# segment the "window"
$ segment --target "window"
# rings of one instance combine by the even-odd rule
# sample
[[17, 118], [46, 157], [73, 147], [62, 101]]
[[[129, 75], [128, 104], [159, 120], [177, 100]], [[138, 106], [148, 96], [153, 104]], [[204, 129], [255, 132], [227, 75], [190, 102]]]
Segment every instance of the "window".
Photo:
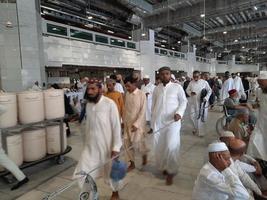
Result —
[[92, 41], [93, 39], [93, 34], [91, 33], [81, 31], [72, 29], [70, 29], [70, 36], [75, 38], [87, 40]]
[[159, 53], [159, 49], [157, 48], [155, 48], [155, 53], [158, 54]]
[[136, 44], [131, 42], [127, 42], [127, 48], [136, 49]]
[[174, 56], [180, 58], [181, 56], [182, 55], [178, 53], [174, 53]]
[[175, 54], [173, 52], [169, 52], [169, 55], [172, 56]]
[[125, 42], [119, 39], [110, 38], [110, 44], [113, 45], [118, 46], [125, 47]]
[[160, 54], [167, 55], [167, 50], [160, 49]]
[[103, 36], [99, 35], [95, 35], [95, 41], [101, 43], [108, 44], [108, 37]]
[[60, 35], [67, 36], [67, 28], [65, 27], [60, 26], [52, 24], [47, 23], [47, 32], [50, 33], [56, 34]]

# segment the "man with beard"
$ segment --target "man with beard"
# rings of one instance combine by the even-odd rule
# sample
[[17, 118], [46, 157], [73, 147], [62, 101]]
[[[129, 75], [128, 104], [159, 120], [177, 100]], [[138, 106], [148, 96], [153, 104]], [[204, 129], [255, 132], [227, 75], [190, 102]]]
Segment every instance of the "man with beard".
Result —
[[267, 71], [261, 71], [259, 76], [258, 79], [258, 83], [261, 89], [261, 91], [259, 91], [259, 115], [257, 123], [255, 128], [250, 138], [247, 153], [253, 157], [256, 158], [266, 161], [267, 161], [267, 133], [266, 135], [267, 127]]
[[152, 101], [152, 111], [151, 128], [155, 131], [154, 135], [154, 153], [156, 161], [156, 165], [163, 173], [166, 177], [166, 185], [172, 185], [174, 177], [178, 170], [179, 164], [180, 136], [181, 120], [184, 113], [187, 105], [187, 100], [183, 88], [179, 84], [171, 82], [171, 71], [169, 67], [161, 67], [159, 71], [161, 82], [154, 90]]
[[[102, 95], [102, 86], [101, 82], [95, 79], [93, 79], [88, 82], [87, 92], [88, 96], [87, 95], [86, 113], [90, 113], [86, 117], [84, 147], [79, 161], [74, 173], [74, 178], [79, 178], [80, 180], [79, 184], [82, 189], [86, 178], [78, 174], [80, 172], [84, 172], [88, 173], [92, 170], [100, 166], [105, 163], [110, 159], [118, 155], [120, 151], [122, 145], [121, 136], [121, 124], [118, 110], [116, 104], [110, 99]], [[90, 174], [94, 179], [100, 177], [98, 176], [104, 175], [105, 180], [108, 180], [113, 190], [111, 200], [118, 200], [119, 198], [118, 189], [110, 178], [111, 162], [102, 167]]]

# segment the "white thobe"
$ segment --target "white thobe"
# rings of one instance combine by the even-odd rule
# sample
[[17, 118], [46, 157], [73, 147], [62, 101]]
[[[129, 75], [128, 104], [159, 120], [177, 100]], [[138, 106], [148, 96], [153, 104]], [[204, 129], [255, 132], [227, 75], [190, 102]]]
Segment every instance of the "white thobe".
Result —
[[123, 94], [124, 94], [124, 90], [122, 85], [120, 83], [116, 83], [114, 89], [114, 90]]
[[182, 117], [186, 109], [187, 101], [183, 88], [179, 84], [170, 82], [165, 86], [161, 82], [154, 90], [152, 101], [152, 110], [151, 127], [155, 133], [154, 134], [154, 149], [156, 164], [160, 170], [166, 170], [170, 173], [176, 173], [178, 169], [179, 165], [178, 159], [179, 159], [180, 140], [180, 136], [181, 120], [174, 122], [174, 115], [178, 114]]
[[219, 172], [211, 163], [207, 162], [200, 171], [193, 190], [193, 195], [192, 200], [249, 200], [250, 196], [248, 192], [241, 182], [237, 175], [228, 167], [223, 172]]
[[251, 135], [247, 151], [247, 155], [248, 154], [255, 158], [261, 159], [267, 161], [267, 132], [267, 105], [267, 94], [263, 93], [262, 90], [259, 90], [259, 105], [260, 103], [258, 118], [257, 116], [257, 121], [256, 126]]
[[77, 166], [74, 173], [74, 178], [81, 178], [79, 183], [81, 188], [83, 186], [84, 180], [81, 176], [76, 174], [82, 171], [89, 173], [92, 169], [99, 168], [89, 174], [95, 179], [102, 175], [103, 175], [106, 180], [108, 180], [110, 172], [110, 168], [111, 162], [110, 162], [104, 166], [102, 165], [112, 158], [111, 157], [112, 151], [120, 152], [120, 149], [122, 145], [121, 134], [121, 124], [119, 115], [117, 107], [115, 103], [110, 99], [102, 95], [98, 103], [87, 103], [86, 107], [86, 111], [87, 115], [85, 127], [85, 143], [84, 148], [82, 152]]
[[225, 80], [222, 85], [221, 94], [221, 99], [223, 102], [226, 98], [230, 97], [229, 96], [228, 92], [233, 89], [234, 89], [234, 82], [232, 78], [228, 78], [230, 79]]
[[[209, 85], [208, 82], [202, 79], [201, 79], [197, 81], [193, 80], [190, 82], [186, 90], [187, 94], [190, 96], [189, 101], [189, 107], [191, 119], [193, 123], [194, 128], [198, 133], [198, 134], [202, 136], [206, 133], [202, 130], [203, 126], [205, 120], [206, 121], [208, 113], [209, 102], [209, 98], [212, 93], [212, 90]], [[206, 102], [205, 107], [201, 109], [200, 110], [201, 102], [201, 92], [204, 88], [205, 89], [207, 90], [207, 94], [204, 98]], [[201, 113], [202, 115], [203, 111], [202, 109], [204, 109], [204, 122], [199, 115]], [[192, 96], [191, 96], [191, 92], [195, 92], [197, 94]]]
[[236, 76], [233, 80], [233, 89], [236, 89], [238, 93], [240, 99], [242, 97], [246, 97], [246, 96], [243, 85], [241, 78], [238, 76]]
[[153, 92], [155, 88], [155, 85], [151, 83], [146, 84], [148, 85], [142, 85], [141, 89], [145, 94], [149, 94], [147, 95], [146, 96], [147, 100], [146, 115], [146, 121], [151, 121], [151, 112], [152, 102], [152, 98]]

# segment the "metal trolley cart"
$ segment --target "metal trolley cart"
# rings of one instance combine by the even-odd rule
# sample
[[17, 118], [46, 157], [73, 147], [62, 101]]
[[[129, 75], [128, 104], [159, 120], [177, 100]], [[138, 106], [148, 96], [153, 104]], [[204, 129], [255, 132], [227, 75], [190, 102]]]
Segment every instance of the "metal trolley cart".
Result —
[[[73, 149], [69, 146], [68, 145], [66, 149], [64, 149], [64, 133], [63, 128], [64, 118], [56, 118], [58, 119], [46, 120], [34, 123], [26, 124], [20, 125], [22, 124], [17, 125], [13, 127], [5, 128], [1, 129], [2, 134], [1, 136], [3, 149], [8, 153], [7, 144], [7, 137], [12, 134], [12, 135], [17, 134], [21, 134], [21, 130], [28, 128], [36, 127], [43, 128], [50, 125], [60, 125], [60, 134], [61, 152], [57, 154], [48, 155], [48, 154], [43, 158], [39, 160], [31, 162], [24, 162], [20, 167], [20, 169], [24, 169], [35, 165], [40, 163], [51, 159], [55, 159], [57, 164], [63, 164], [64, 162], [64, 155], [68, 153]], [[0, 177], [3, 177], [11, 173], [8, 171], [2, 171], [4, 172], [0, 172]]]

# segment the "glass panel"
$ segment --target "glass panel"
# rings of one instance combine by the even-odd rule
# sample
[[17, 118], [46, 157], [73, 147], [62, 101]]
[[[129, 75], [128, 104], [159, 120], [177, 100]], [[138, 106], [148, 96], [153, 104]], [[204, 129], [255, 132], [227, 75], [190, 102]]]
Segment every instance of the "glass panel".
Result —
[[157, 48], [155, 48], [155, 53], [158, 54], [159, 53], [159, 49]]
[[131, 42], [127, 42], [127, 47], [132, 49], [136, 49], [136, 44]]
[[86, 40], [93, 41], [93, 34], [91, 33], [81, 31], [72, 29], [70, 29], [70, 36], [72, 37]]
[[125, 42], [121, 40], [112, 38], [110, 40], [110, 44], [117, 46], [125, 47]]
[[67, 29], [66, 27], [62, 27], [57, 25], [47, 23], [47, 32], [50, 33], [56, 34], [60, 35], [67, 36]]
[[96, 42], [108, 44], [108, 37], [103, 36], [99, 35], [95, 35], [95, 38]]
[[160, 49], [160, 54], [167, 55], [167, 50]]

